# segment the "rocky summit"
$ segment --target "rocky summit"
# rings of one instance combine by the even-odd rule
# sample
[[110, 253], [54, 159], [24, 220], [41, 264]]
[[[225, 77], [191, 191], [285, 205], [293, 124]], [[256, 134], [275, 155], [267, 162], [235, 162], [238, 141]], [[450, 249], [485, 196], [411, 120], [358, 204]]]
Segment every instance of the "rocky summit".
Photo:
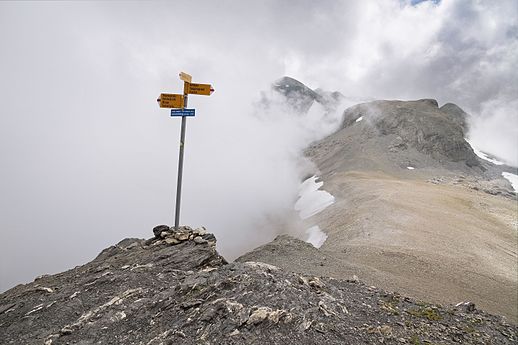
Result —
[[347, 127], [353, 124], [361, 117], [372, 124], [374, 128], [378, 130], [380, 136], [389, 136], [393, 141], [391, 148], [409, 149], [413, 148], [418, 152], [429, 155], [439, 161], [443, 160], [463, 163], [470, 167], [480, 166], [480, 164], [470, 145], [465, 139], [464, 129], [466, 120], [461, 109], [452, 104], [439, 109], [436, 99], [423, 99], [415, 101], [377, 101], [360, 104], [345, 110], [343, 127]]
[[104, 250], [91, 262], [62, 273], [38, 277], [31, 283], [17, 286], [0, 295], [0, 337], [2, 344], [140, 344], [147, 345], [172, 344], [430, 344], [516, 344], [518, 327], [507, 324], [504, 318], [480, 311], [471, 303], [448, 306], [434, 305], [363, 284], [355, 278], [341, 280], [285, 271], [275, 266], [258, 262], [243, 262], [229, 263], [215, 250], [216, 238], [203, 229], [180, 228], [178, 232], [162, 224], [153, 230], [154, 237], [148, 240], [126, 239]]
[[[284, 76], [273, 83], [272, 89], [276, 94], [280, 95], [285, 103], [294, 111], [302, 114], [307, 112], [315, 102], [319, 104], [326, 110], [324, 111], [327, 112], [336, 110], [345, 97], [339, 92], [331, 92], [320, 89], [321, 88], [313, 90], [299, 81], [290, 77]], [[267, 99], [263, 99], [262, 101], [266, 106], [269, 100]]]

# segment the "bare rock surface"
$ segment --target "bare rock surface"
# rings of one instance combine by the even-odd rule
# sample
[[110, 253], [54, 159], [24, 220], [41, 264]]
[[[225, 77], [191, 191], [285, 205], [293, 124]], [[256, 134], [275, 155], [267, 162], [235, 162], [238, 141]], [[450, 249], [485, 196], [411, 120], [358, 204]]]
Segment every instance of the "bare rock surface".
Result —
[[[498, 166], [477, 157], [470, 145], [465, 139], [467, 135], [467, 114], [455, 104], [449, 103], [439, 108], [435, 100], [424, 99], [413, 101], [375, 101], [356, 105], [344, 110], [342, 126], [333, 134], [309, 146], [306, 151], [306, 155], [317, 164], [319, 169], [324, 175], [336, 171], [356, 171], [360, 170], [379, 171], [402, 176], [414, 176], [427, 177], [458, 175], [464, 175], [487, 181], [505, 180], [501, 177], [502, 170], [516, 173], [516, 169], [506, 166]], [[406, 171], [409, 166], [417, 170], [410, 172]], [[510, 184], [506, 184], [508, 190], [512, 191]]]
[[447, 103], [440, 107], [440, 110], [444, 113], [448, 115], [451, 120], [461, 127], [464, 133], [467, 133], [469, 128], [468, 127], [467, 120], [469, 115], [457, 105], [452, 103]]
[[[202, 229], [182, 228], [177, 232], [162, 226], [151, 240], [127, 239], [105, 250], [91, 262], [59, 274], [40, 277], [31, 283], [18, 286], [0, 295], [0, 337], [2, 344], [263, 344], [371, 344], [375, 343], [398, 344], [432, 343], [437, 344], [512, 344], [516, 342], [517, 328], [506, 323], [504, 318], [481, 312], [471, 302], [453, 306], [441, 306], [418, 301], [352, 280], [338, 280], [314, 275], [288, 272], [272, 265], [258, 262], [239, 262], [228, 264], [215, 250], [215, 237]], [[169, 244], [168, 239], [184, 238], [187, 233], [187, 239]], [[199, 236], [207, 242], [195, 241]]]
[[296, 111], [304, 112], [308, 111], [314, 101], [322, 103], [324, 99], [321, 95], [308, 87], [302, 83], [292, 78], [288, 77], [283, 77], [275, 82], [272, 87], [275, 91], [284, 96], [285, 96], [287, 103], [294, 107]]

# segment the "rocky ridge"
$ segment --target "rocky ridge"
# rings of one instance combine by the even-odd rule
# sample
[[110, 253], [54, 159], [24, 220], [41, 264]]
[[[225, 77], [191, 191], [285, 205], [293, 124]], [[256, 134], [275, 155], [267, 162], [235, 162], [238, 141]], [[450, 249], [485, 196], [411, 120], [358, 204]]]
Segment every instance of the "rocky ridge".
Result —
[[[451, 103], [440, 106], [433, 98], [411, 101], [376, 101], [359, 104], [344, 110], [342, 126], [333, 134], [310, 145], [306, 151], [308, 158], [314, 162], [327, 191], [335, 197], [335, 203], [309, 221], [317, 224], [329, 237], [320, 249], [320, 255], [328, 258], [323, 267], [317, 260], [308, 260], [306, 270], [323, 272], [336, 278], [344, 277], [353, 272], [369, 283], [412, 296], [441, 303], [456, 303], [462, 300], [471, 300], [485, 309], [508, 317], [513, 322], [517, 322], [517, 224], [516, 194], [509, 182], [501, 176], [504, 171], [516, 174], [516, 169], [503, 165], [496, 165], [479, 157], [466, 140], [468, 115], [459, 107]], [[304, 262], [307, 258], [290, 251], [288, 257], [278, 259], [265, 248], [254, 252], [255, 259], [271, 263], [280, 261], [285, 269], [296, 268], [295, 262]]]
[[375, 101], [356, 105], [344, 110], [342, 127], [335, 133], [308, 148], [307, 155], [325, 168], [329, 165], [336, 167], [336, 163], [346, 163], [339, 166], [343, 169], [380, 169], [392, 171], [411, 166], [413, 167], [463, 171], [478, 175], [482, 174], [485, 169], [465, 139], [462, 119], [458, 116], [452, 116], [442, 111], [435, 100], [424, 99], [415, 101]]
[[[455, 104], [448, 103], [440, 107], [435, 99], [422, 99], [413, 101], [392, 101], [384, 100], [362, 103], [348, 108], [344, 111], [342, 125], [335, 133], [317, 142], [311, 144], [306, 150], [306, 154], [318, 167], [323, 177], [337, 171], [381, 171], [388, 174], [427, 179], [447, 179], [457, 176], [466, 176], [467, 186], [512, 198], [516, 197], [510, 183], [502, 178], [502, 172], [506, 171], [516, 173], [516, 169], [505, 165], [495, 165], [478, 157], [469, 143], [466, 141], [468, 114]], [[407, 169], [415, 170], [408, 173]]]
[[285, 271], [275, 266], [257, 262], [242, 262], [228, 263], [215, 249], [216, 238], [202, 229], [183, 227], [177, 231], [165, 226], [157, 226], [153, 231], [155, 236], [149, 240], [126, 239], [100, 253], [93, 261], [65, 272], [36, 278], [34, 282], [17, 286], [0, 295], [0, 338], [4, 344], [180, 344], [371, 344], [375, 343], [396, 344], [511, 344], [516, 342], [517, 327], [507, 324], [504, 318], [491, 315], [477, 309], [470, 303], [453, 306], [433, 305], [363, 284], [356, 279], [341, 280]]
[[352, 122], [362, 117], [377, 129], [381, 136], [394, 136], [394, 141], [391, 147], [404, 149], [415, 148], [418, 152], [430, 155], [437, 160], [448, 160], [454, 162], [463, 162], [469, 167], [478, 167], [480, 163], [470, 145], [466, 142], [464, 133], [465, 119], [461, 114], [453, 117], [450, 113], [444, 113], [435, 99], [424, 99], [415, 101], [376, 101], [357, 105], [347, 109], [344, 113], [344, 121], [343, 128], [350, 126]]

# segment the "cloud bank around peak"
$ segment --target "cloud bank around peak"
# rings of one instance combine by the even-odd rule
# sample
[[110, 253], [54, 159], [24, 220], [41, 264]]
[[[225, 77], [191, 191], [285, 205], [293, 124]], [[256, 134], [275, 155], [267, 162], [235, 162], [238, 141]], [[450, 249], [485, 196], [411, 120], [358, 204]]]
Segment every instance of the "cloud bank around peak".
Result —
[[[353, 98], [382, 99], [400, 99], [437, 98], [440, 104], [448, 102], [456, 103], [472, 115], [472, 140], [478, 147], [504, 159], [512, 165], [518, 166], [518, 113], [514, 104], [518, 97], [518, 71], [515, 67], [518, 62], [518, 4], [513, 1], [486, 2], [480, 1], [423, 1], [414, 5], [405, 1], [395, 2], [361, 2], [354, 9], [353, 18], [347, 18], [354, 24], [346, 27], [335, 26], [337, 31], [343, 30], [332, 43], [334, 48], [322, 56], [317, 53], [308, 53], [303, 49], [290, 47], [286, 53], [285, 63], [288, 73], [309, 83], [331, 89], [336, 89]], [[326, 18], [331, 22], [336, 13], [332, 13]], [[347, 13], [344, 7], [341, 12]]]

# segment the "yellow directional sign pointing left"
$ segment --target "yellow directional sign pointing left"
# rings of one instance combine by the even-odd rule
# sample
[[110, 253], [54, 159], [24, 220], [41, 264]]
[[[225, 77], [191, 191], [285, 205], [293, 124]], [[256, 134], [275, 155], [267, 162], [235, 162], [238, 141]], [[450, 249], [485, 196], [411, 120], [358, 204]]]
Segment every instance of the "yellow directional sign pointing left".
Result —
[[158, 99], [157, 100], [161, 108], [183, 108], [184, 106], [184, 96], [180, 94], [168, 94], [162, 93]]
[[207, 96], [212, 94], [210, 93], [214, 92], [214, 90], [210, 84], [204, 84], [186, 83], [186, 89], [188, 89], [184, 92], [187, 94], [208, 95]]

